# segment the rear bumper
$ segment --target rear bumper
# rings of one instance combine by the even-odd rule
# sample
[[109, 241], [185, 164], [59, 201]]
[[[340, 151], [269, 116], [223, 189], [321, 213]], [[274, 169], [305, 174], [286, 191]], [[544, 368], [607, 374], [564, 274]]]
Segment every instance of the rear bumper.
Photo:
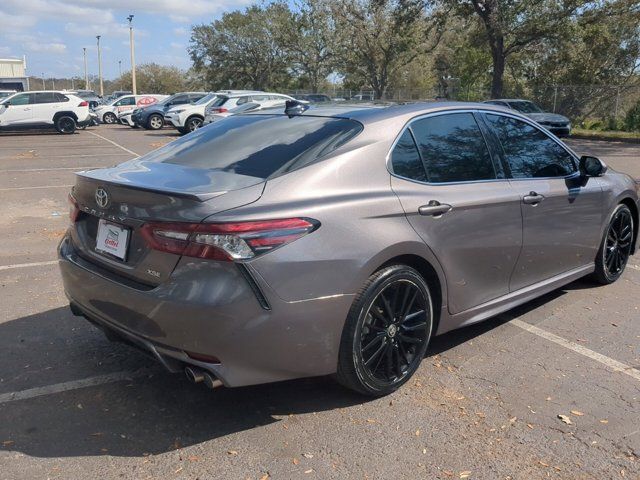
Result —
[[[59, 246], [59, 263], [66, 295], [74, 308], [100, 327], [113, 332], [151, 353], [171, 371], [180, 370], [186, 364], [192, 364], [208, 370], [227, 386], [239, 386], [328, 374], [336, 372], [339, 345], [344, 321], [353, 299], [352, 294], [294, 302], [285, 302], [272, 292], [259, 275], [252, 271], [252, 285], [234, 263], [225, 264], [195, 259], [181, 260], [168, 281], [155, 288], [138, 289], [102, 274], [99, 269], [79, 256], [67, 236]], [[186, 352], [215, 356], [221, 360], [219, 364], [199, 362], [188, 356]], [[256, 286], [268, 303], [268, 309], [260, 302], [255, 290]]]

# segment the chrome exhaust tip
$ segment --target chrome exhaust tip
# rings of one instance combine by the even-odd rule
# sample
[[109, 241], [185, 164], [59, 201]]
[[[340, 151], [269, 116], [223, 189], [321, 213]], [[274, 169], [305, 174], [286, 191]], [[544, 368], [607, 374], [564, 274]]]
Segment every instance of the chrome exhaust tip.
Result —
[[205, 379], [205, 375], [202, 370], [195, 367], [188, 366], [184, 370], [187, 379], [193, 383], [202, 383]]
[[214, 389], [223, 386], [223, 385], [222, 381], [216, 378], [212, 375], [207, 372], [204, 372], [204, 382], [206, 386], [210, 389]]

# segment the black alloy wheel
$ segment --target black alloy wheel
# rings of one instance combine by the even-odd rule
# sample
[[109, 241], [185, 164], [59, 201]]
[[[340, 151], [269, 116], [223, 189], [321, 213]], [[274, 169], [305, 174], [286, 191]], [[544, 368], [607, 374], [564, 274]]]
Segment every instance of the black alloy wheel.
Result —
[[609, 224], [604, 238], [596, 259], [596, 268], [594, 276], [599, 283], [608, 284], [615, 282], [623, 273], [633, 248], [634, 232], [634, 220], [630, 210], [625, 204], [620, 204], [616, 208], [611, 216]]
[[76, 130], [76, 123], [74, 118], [64, 115], [66, 116], [61, 116], [57, 118], [55, 125], [58, 132], [64, 134], [73, 134]]
[[414, 374], [425, 354], [431, 334], [433, 322], [432, 302], [427, 284], [417, 271], [404, 265], [386, 267], [372, 275], [356, 298], [346, 322], [342, 338], [339, 358], [338, 379], [342, 384], [361, 393], [374, 396], [386, 395], [397, 389]]

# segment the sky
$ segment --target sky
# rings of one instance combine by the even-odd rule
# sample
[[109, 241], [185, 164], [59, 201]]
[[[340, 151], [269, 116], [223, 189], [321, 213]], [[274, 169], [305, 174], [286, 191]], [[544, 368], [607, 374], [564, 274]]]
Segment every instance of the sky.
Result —
[[106, 79], [116, 78], [119, 74], [118, 60], [122, 60], [122, 72], [129, 71], [130, 65], [128, 15], [133, 13], [136, 65], [151, 62], [187, 69], [191, 64], [186, 50], [188, 45], [191, 25], [211, 22], [224, 12], [244, 7], [251, 0], [0, 0], [0, 58], [27, 58], [27, 74], [33, 76], [58, 77], [84, 76], [83, 47], [87, 48], [88, 71], [90, 75], [98, 73], [96, 35], [101, 35], [103, 75]]

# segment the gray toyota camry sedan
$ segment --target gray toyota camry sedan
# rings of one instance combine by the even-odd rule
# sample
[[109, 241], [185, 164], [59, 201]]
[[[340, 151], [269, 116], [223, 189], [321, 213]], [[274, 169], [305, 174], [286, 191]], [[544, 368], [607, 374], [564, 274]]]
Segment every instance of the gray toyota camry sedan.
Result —
[[142, 157], [114, 167], [78, 173], [70, 198], [70, 227], [59, 247], [60, 268], [72, 311], [98, 326], [107, 336], [148, 351], [172, 372], [184, 371], [192, 381], [231, 387], [330, 374], [349, 388], [368, 395], [386, 395], [404, 384], [416, 371], [433, 336], [483, 320], [589, 274], [602, 284], [617, 281], [637, 246], [638, 186], [629, 176], [610, 170], [597, 157], [580, 157], [542, 127], [516, 112], [485, 104], [447, 102], [388, 106], [308, 106], [291, 102], [282, 110], [236, 115], [190, 134]]

